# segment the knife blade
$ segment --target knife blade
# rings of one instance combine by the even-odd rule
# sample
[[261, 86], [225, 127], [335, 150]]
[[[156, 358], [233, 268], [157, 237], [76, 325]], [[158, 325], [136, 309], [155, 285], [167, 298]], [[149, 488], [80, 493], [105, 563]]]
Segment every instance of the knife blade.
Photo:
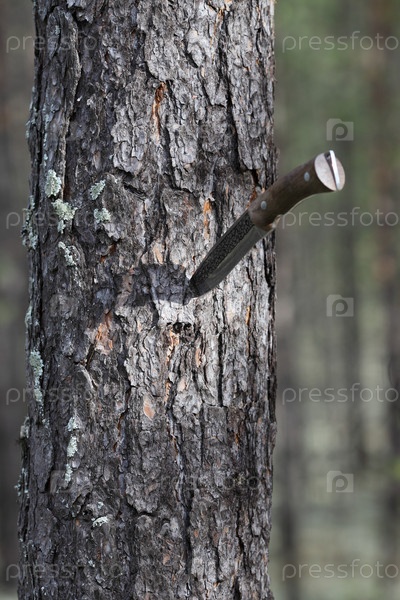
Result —
[[275, 183], [256, 198], [236, 221], [216, 243], [203, 260], [193, 275], [189, 283], [189, 293], [191, 298], [198, 297], [214, 289], [230, 272], [257, 242], [274, 230], [280, 218], [301, 201], [310, 196], [315, 194], [341, 190], [345, 182], [344, 168], [331, 150], [315, 157], [306, 163], [294, 169], [284, 176], [277, 179]]

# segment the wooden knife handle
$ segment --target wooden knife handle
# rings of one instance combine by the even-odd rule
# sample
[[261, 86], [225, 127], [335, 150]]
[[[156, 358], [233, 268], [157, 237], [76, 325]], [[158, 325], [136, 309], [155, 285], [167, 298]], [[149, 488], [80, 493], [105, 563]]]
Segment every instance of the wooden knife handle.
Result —
[[318, 155], [308, 162], [294, 169], [285, 176], [278, 178], [276, 182], [249, 205], [248, 211], [251, 220], [256, 227], [265, 231], [269, 231], [275, 227], [280, 217], [286, 213], [298, 203], [308, 197], [315, 194], [341, 190], [345, 182], [345, 176], [344, 169], [332, 150]]

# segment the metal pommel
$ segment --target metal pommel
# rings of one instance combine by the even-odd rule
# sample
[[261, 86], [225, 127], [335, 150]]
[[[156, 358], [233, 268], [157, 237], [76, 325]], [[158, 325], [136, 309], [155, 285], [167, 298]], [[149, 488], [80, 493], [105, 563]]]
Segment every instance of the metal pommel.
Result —
[[286, 175], [277, 179], [275, 183], [251, 203], [248, 210], [252, 223], [258, 228], [268, 232], [273, 228], [280, 216], [284, 215], [298, 203], [309, 196], [319, 193], [341, 190], [345, 182], [345, 176], [344, 169], [332, 150], [323, 154], [320, 154], [308, 162], [296, 168]]

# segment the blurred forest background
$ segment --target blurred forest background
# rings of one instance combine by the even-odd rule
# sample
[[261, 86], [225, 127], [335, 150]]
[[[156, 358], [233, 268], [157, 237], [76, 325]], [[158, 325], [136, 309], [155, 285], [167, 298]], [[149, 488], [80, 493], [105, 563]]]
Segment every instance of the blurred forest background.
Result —
[[[271, 574], [276, 600], [353, 600], [398, 599], [400, 595], [400, 408], [400, 283], [399, 264], [400, 242], [399, 118], [400, 114], [400, 6], [397, 0], [278, 0], [276, 7], [276, 141], [281, 153], [279, 170], [281, 174], [320, 152], [333, 148], [345, 167], [348, 182], [341, 193], [308, 199], [283, 220], [277, 232], [278, 288], [277, 317], [279, 390], [278, 397], [278, 438], [275, 452], [273, 530], [271, 549]], [[0, 181], [1, 196], [0, 309], [1, 386], [0, 423], [0, 588], [7, 600], [16, 599], [17, 553], [17, 499], [15, 487], [19, 472], [19, 430], [26, 412], [25, 396], [24, 317], [27, 305], [26, 259], [20, 236], [29, 194], [29, 159], [25, 136], [33, 75], [33, 27], [30, 1], [1, 0], [0, 9]]]

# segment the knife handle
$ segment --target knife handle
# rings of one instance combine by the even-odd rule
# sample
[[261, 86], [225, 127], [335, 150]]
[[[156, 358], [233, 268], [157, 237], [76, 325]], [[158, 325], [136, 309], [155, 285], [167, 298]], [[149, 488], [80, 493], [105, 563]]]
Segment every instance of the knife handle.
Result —
[[269, 231], [275, 227], [280, 217], [286, 213], [298, 203], [308, 197], [315, 194], [341, 190], [345, 182], [345, 175], [343, 167], [332, 150], [318, 155], [306, 163], [292, 170], [288, 174], [277, 179], [275, 183], [253, 201], [247, 209], [251, 220], [256, 227], [265, 231]]

